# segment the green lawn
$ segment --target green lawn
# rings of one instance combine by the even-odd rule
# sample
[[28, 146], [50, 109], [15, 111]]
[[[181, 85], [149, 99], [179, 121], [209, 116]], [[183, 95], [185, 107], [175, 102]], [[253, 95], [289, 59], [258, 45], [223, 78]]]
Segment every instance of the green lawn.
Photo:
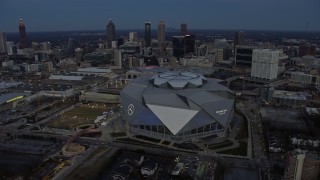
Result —
[[199, 177], [203, 177], [204, 173], [205, 173], [206, 165], [203, 163], [201, 163], [199, 168], [197, 172], [197, 176]]

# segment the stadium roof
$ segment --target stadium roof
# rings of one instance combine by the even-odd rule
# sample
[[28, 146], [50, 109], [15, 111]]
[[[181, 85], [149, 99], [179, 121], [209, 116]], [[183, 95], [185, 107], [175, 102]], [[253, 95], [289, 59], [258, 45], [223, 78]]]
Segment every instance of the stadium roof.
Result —
[[202, 75], [185, 72], [169, 72], [160, 74], [152, 76], [144, 76], [135, 80], [120, 92], [124, 111], [128, 113], [125, 114], [128, 120], [138, 124], [159, 125], [164, 125], [175, 135], [180, 132], [193, 129], [208, 124], [217, 122], [218, 123], [225, 128], [229, 126], [230, 116], [231, 115], [235, 100], [234, 94], [226, 87], [220, 84], [221, 80], [213, 79], [205, 79]]
[[168, 86], [174, 89], [183, 89], [188, 87], [186, 86], [195, 87], [201, 87], [206, 81], [206, 79], [201, 75], [188, 72], [167, 72], [165, 73], [157, 74], [153, 76], [150, 80], [153, 81], [153, 84], [158, 87], [168, 87]]

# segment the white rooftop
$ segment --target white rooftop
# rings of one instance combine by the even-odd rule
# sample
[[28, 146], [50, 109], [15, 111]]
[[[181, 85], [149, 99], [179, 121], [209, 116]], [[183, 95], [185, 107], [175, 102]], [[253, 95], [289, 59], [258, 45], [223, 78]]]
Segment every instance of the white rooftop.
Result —
[[52, 75], [48, 78], [51, 80], [62, 80], [77, 81], [81, 81], [83, 78], [83, 76], [77, 76], [61, 75]]
[[283, 90], [275, 90], [273, 94], [273, 97], [280, 98], [288, 99], [301, 100], [306, 100], [307, 98], [307, 94], [302, 92], [285, 91]]
[[80, 68], [76, 71], [79, 72], [95, 73], [108, 73], [113, 72], [109, 69], [105, 68], [91, 67], [87, 67], [89, 68]]

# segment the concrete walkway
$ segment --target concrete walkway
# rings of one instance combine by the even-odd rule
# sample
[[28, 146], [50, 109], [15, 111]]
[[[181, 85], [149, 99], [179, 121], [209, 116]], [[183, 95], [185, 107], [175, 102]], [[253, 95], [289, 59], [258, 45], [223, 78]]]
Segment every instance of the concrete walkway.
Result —
[[[238, 148], [240, 145], [239, 141], [235, 139], [239, 130], [241, 123], [240, 124], [241, 117], [236, 117], [233, 129], [228, 137], [222, 138], [214, 138], [211, 140], [206, 142], [206, 144], [218, 144], [223, 142], [227, 140], [232, 142], [233, 144], [230, 146], [225, 147], [213, 150], [208, 148], [207, 146], [202, 143], [195, 143], [196, 145], [200, 147], [204, 150], [206, 154], [214, 154], [227, 150]], [[249, 137], [245, 140], [247, 140], [247, 158], [252, 158], [252, 150], [251, 133], [250, 128], [251, 130], [250, 119], [247, 117], [246, 117], [248, 121], [248, 133]], [[240, 106], [239, 110], [243, 112], [244, 112], [243, 108], [240, 104]]]

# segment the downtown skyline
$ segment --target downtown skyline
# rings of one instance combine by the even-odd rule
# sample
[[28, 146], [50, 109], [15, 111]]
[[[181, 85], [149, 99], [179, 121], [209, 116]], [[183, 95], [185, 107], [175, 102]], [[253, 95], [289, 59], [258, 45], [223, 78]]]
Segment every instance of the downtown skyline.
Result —
[[88, 0], [72, 0], [68, 1], [56, 0], [41, 1], [37, 0], [22, 1], [16, 0], [2, 0], [0, 3], [0, 31], [13, 32], [18, 32], [17, 26], [19, 19], [23, 19], [26, 24], [27, 32], [52, 31], [89, 30], [103, 30], [109, 19], [112, 19], [117, 29], [143, 29], [145, 21], [152, 22], [152, 29], [156, 29], [160, 21], [165, 21], [167, 28], [179, 29], [181, 23], [188, 23], [188, 29], [217, 29], [240, 30], [259, 30], [304, 31], [308, 29], [310, 31], [320, 31], [320, 21], [316, 18], [320, 17], [320, 2], [317, 0], [304, 1], [300, 0], [286, 0], [280, 1], [273, 0], [267, 1], [241, 0], [243, 1], [229, 0], [224, 1], [218, 0], [205, 0], [195, 3], [190, 0], [184, 1], [180, 0], [172, 2], [168, 0], [156, 2], [150, 2], [146, 0], [142, 0], [138, 2], [133, 2], [121, 0], [119, 1], [110, 0], [102, 2], [98, 0], [86, 1]]

